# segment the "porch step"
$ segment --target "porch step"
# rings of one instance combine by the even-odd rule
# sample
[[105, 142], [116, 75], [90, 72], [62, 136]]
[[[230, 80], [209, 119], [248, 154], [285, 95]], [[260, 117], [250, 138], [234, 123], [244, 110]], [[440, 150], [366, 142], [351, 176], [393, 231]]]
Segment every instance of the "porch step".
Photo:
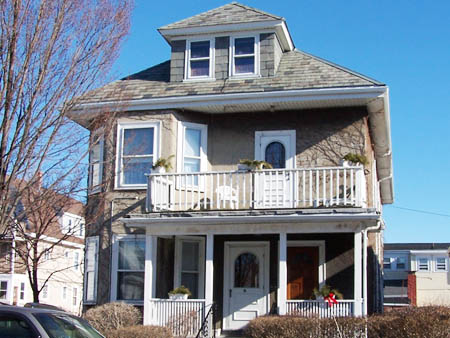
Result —
[[245, 338], [243, 330], [224, 330], [226, 331], [222, 331], [220, 337], [233, 338]]

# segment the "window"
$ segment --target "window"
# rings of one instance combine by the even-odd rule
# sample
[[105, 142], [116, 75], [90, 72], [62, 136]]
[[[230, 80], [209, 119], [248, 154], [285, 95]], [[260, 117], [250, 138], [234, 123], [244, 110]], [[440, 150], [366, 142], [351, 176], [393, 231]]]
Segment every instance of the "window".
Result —
[[113, 245], [112, 294], [113, 300], [124, 300], [134, 302], [138, 302], [143, 301], [144, 291], [145, 248], [145, 239], [141, 236], [126, 236], [124, 237], [116, 237]]
[[[206, 125], [183, 122], [179, 122], [178, 129], [178, 154], [177, 171], [187, 173], [206, 171], [207, 169], [207, 127]], [[189, 177], [183, 177], [181, 184], [183, 186], [198, 186], [203, 183], [199, 181], [199, 176]]]
[[46, 285], [42, 288], [41, 293], [42, 291], [42, 298], [46, 299], [48, 296], [48, 285]]
[[84, 235], [84, 226], [85, 226], [83, 222], [80, 222], [79, 224], [78, 235], [79, 237], [83, 237]]
[[214, 39], [210, 40], [198, 41], [188, 41], [187, 45], [186, 58], [186, 72], [185, 79], [203, 79], [214, 78]]
[[64, 301], [67, 297], [67, 287], [63, 287], [62, 299], [63, 297]]
[[75, 286], [73, 289], [72, 302], [73, 306], [77, 306], [77, 302], [78, 290]]
[[435, 261], [436, 267], [436, 271], [447, 271], [447, 259], [444, 257], [437, 257]]
[[121, 188], [146, 188], [147, 179], [145, 175], [150, 173], [154, 158], [158, 158], [159, 136], [159, 123], [145, 122], [147, 123], [119, 123], [118, 130], [118, 143], [117, 164], [116, 187]]
[[67, 260], [69, 256], [69, 252], [67, 251], [64, 252], [64, 256]]
[[0, 299], [7, 299], [8, 283], [7, 281], [0, 281]]
[[389, 257], [384, 257], [383, 264], [384, 269], [391, 269], [392, 265], [391, 262], [391, 258]]
[[25, 298], [25, 284], [26, 283], [22, 282], [20, 284], [20, 294], [19, 296], [20, 300], [24, 300]]
[[193, 300], [194, 299], [204, 298], [204, 275], [205, 253], [205, 240], [201, 237], [177, 237], [175, 251], [175, 259], [174, 286], [177, 287], [184, 284], [191, 292]]
[[253, 36], [251, 37], [238, 37], [232, 38], [231, 53], [231, 60], [230, 64], [231, 68], [231, 76], [235, 77], [244, 76], [259, 75], [258, 53], [259, 43], [257, 36]]
[[91, 147], [89, 153], [89, 193], [101, 192], [102, 175], [103, 167], [103, 154], [104, 140], [103, 135], [99, 134], [103, 131], [98, 131], [91, 136]]
[[86, 238], [85, 258], [84, 291], [84, 301], [87, 303], [96, 303], [97, 269], [98, 250], [99, 236]]
[[38, 336], [36, 332], [32, 328], [29, 323], [28, 320], [24, 319], [23, 315], [19, 315], [4, 313], [0, 315], [0, 329], [2, 337], [16, 337], [20, 338], [37, 337], [41, 337], [40, 335]]
[[265, 152], [265, 160], [275, 169], [285, 168], [286, 166], [286, 153], [285, 148], [283, 144], [279, 142], [272, 142], [266, 147]]
[[77, 271], [79, 268], [79, 252], [74, 252], [73, 269]]
[[428, 271], [430, 270], [429, 265], [429, 259], [424, 257], [420, 258], [418, 258], [417, 263], [419, 272], [420, 271]]
[[250, 253], [243, 253], [237, 257], [234, 263], [234, 288], [259, 288], [259, 265], [258, 258], [254, 254]]
[[405, 270], [406, 268], [406, 258], [404, 257], [397, 257], [396, 262], [396, 269], [399, 270]]
[[49, 260], [51, 257], [50, 248], [46, 247], [48, 248], [44, 248], [44, 261]]

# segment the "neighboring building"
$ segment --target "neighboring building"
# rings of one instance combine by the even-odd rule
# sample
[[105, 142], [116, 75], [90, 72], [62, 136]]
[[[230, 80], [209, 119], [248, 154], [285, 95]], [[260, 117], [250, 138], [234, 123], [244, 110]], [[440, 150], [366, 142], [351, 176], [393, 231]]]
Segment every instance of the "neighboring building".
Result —
[[[80, 124], [90, 129], [97, 142], [91, 154], [90, 178], [91, 190], [88, 201], [87, 225], [86, 304], [94, 305], [114, 301], [123, 301], [143, 307], [145, 324], [153, 323], [167, 325], [198, 309], [198, 321], [191, 326], [196, 329], [212, 303], [217, 303], [216, 330], [241, 329], [252, 318], [270, 313], [307, 314], [313, 312], [331, 315], [331, 310], [321, 312], [322, 301], [311, 301], [313, 288], [327, 284], [342, 291], [345, 299], [332, 309], [336, 315], [362, 315], [382, 310], [382, 204], [393, 202], [393, 194], [388, 87], [382, 83], [296, 49], [283, 18], [233, 2], [226, 5], [158, 29], [172, 49], [170, 60], [94, 91], [82, 98], [72, 116]], [[113, 130], [98, 128], [98, 113], [121, 108]], [[273, 170], [237, 170], [240, 159], [264, 160], [272, 164]], [[168, 291], [183, 284], [192, 291], [192, 300], [185, 302], [168, 301]], [[174, 168], [168, 173], [150, 173], [152, 163], [172, 155]], [[368, 162], [363, 166], [341, 166], [341, 159], [348, 153], [364, 154]], [[100, 209], [104, 216], [90, 218], [90, 212], [97, 216]]]
[[[82, 306], [83, 284], [84, 238], [85, 221], [83, 216], [84, 208], [81, 202], [62, 196], [60, 197], [66, 200], [66, 206], [54, 222], [46, 226], [46, 231], [38, 245], [38, 251], [43, 253], [46, 249], [54, 247], [46, 252], [38, 267], [38, 277], [40, 287], [48, 278], [48, 282], [40, 294], [39, 302], [54, 305], [76, 314], [81, 313]], [[25, 244], [18, 232], [10, 232], [0, 239], [0, 302], [9, 304], [22, 306], [29, 302], [33, 302], [33, 295], [28, 274], [22, 261], [14, 248]], [[20, 200], [25, 216], [21, 226], [29, 237], [35, 235], [32, 217], [27, 215], [27, 203]]]
[[450, 243], [386, 243], [384, 246], [384, 307], [398, 307], [410, 305], [418, 306], [435, 305], [443, 305], [450, 306], [450, 276], [449, 263]]

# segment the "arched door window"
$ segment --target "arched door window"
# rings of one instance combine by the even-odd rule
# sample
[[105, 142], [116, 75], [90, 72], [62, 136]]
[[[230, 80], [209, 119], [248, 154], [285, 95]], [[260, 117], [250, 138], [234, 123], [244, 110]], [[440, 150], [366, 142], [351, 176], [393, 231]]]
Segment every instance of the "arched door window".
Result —
[[281, 143], [276, 141], [269, 144], [268, 144], [265, 150], [265, 161], [271, 164], [275, 169], [280, 168], [285, 168], [286, 166], [286, 153], [284, 145]]
[[259, 288], [259, 263], [258, 259], [254, 254], [250, 253], [243, 253], [237, 257], [234, 263], [234, 287], [241, 288]]

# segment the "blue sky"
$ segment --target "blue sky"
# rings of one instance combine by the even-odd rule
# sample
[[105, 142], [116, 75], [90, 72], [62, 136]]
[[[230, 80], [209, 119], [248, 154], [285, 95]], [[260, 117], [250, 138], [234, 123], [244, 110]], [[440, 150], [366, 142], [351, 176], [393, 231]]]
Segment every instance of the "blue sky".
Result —
[[[344, 1], [320, 0], [271, 1], [265, 0], [240, 0], [241, 3], [278, 15], [285, 17], [296, 48], [321, 57], [386, 83], [390, 88], [391, 118], [393, 147], [395, 203], [384, 207], [384, 216], [387, 224], [385, 242], [450, 242], [450, 27], [450, 0], [421, 1], [417, 0], [348, 0]], [[132, 20], [131, 33], [114, 68], [113, 77], [118, 78], [133, 73], [169, 59], [170, 55], [169, 46], [156, 30], [162, 26], [231, 2], [214, 0], [203, 1], [169, 0], [163, 1], [137, 0]], [[401, 208], [427, 211], [445, 215], [441, 216], [405, 210]]]

